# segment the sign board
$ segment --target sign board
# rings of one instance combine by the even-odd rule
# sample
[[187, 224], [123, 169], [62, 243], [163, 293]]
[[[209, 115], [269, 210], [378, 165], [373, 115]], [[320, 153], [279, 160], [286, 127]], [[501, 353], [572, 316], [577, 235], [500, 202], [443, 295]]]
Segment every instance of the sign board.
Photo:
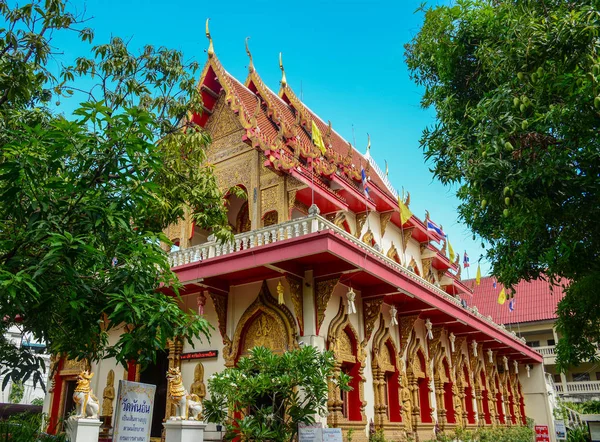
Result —
[[180, 359], [183, 360], [206, 359], [209, 358], [216, 358], [218, 355], [218, 350], [207, 350], [205, 351], [201, 351], [185, 353], [181, 354]]
[[548, 427], [547, 425], [536, 425], [535, 428], [535, 438], [536, 442], [550, 442], [549, 432]]
[[567, 434], [566, 427], [564, 420], [555, 420], [554, 427], [555, 425], [555, 430], [557, 439], [565, 439], [567, 438]]
[[600, 422], [588, 422], [589, 431], [590, 431], [591, 440], [594, 442], [600, 441]]
[[323, 442], [322, 425], [321, 423], [316, 423], [311, 425], [301, 424], [298, 425], [298, 442]]
[[119, 383], [115, 419], [113, 424], [114, 430], [112, 442], [150, 442], [150, 435], [154, 401], [156, 386], [142, 383], [120, 380]]
[[327, 428], [322, 430], [323, 437], [322, 438], [323, 442], [343, 442], [342, 434], [342, 430], [339, 428]]

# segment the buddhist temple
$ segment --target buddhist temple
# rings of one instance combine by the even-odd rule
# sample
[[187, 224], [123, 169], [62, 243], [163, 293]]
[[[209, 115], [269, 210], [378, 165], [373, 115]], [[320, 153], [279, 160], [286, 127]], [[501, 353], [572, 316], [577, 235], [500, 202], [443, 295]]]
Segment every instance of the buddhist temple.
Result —
[[[211, 375], [233, 365], [252, 348], [261, 344], [279, 353], [306, 344], [333, 351], [337, 369], [352, 376], [352, 391], [344, 393], [331, 384], [328, 401], [329, 412], [322, 425], [353, 431], [353, 441], [367, 441], [371, 424], [390, 440], [431, 440], [435, 431], [492, 426], [524, 426], [526, 416], [548, 425], [543, 409], [545, 387], [541, 355], [510, 331], [472, 308], [463, 306], [459, 295], [471, 291], [461, 280], [460, 259], [451, 260], [444, 238], [427, 226], [430, 215], [402, 217], [398, 194], [367, 148], [364, 154], [337, 133], [330, 121], [317, 115], [293, 92], [280, 55], [281, 83], [276, 91], [262, 81], [247, 44], [248, 74], [242, 81], [229, 74], [217, 57], [218, 44], [213, 45], [207, 22], [208, 56], [198, 83], [203, 99], [203, 113], [191, 117], [210, 134], [212, 141], [206, 155], [213, 166], [220, 188], [226, 193], [229, 223], [235, 235], [232, 242], [223, 244], [188, 220], [169, 227], [166, 232], [175, 245], [169, 252], [170, 264], [184, 286], [181, 295], [184, 309], [199, 309], [215, 328], [211, 339], [192, 346], [177, 340], [171, 343], [155, 364], [142, 372], [133, 362], [126, 371], [110, 359], [92, 365], [94, 390], [99, 396], [111, 378], [134, 380], [158, 385], [152, 436], [160, 437], [161, 421], [172, 412], [165, 393], [167, 368], [180, 367], [186, 387], [193, 386], [206, 394], [205, 381]], [[53, 382], [49, 413], [56, 417], [68, 413], [73, 380], [82, 363], [60, 360]], [[314, 145], [313, 123], [319, 130], [326, 149]], [[401, 204], [410, 209], [410, 197], [400, 195]], [[236, 186], [244, 191], [229, 193]]]

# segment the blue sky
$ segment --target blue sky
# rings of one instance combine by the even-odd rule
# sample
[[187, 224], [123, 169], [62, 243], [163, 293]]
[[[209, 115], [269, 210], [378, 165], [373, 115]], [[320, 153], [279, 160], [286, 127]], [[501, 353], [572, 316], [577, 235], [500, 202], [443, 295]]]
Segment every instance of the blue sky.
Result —
[[[443, 186], [434, 179], [419, 147], [419, 139], [423, 129], [434, 121], [434, 112], [421, 109], [419, 102], [422, 92], [410, 79], [404, 60], [404, 45], [418, 32], [423, 16], [415, 13], [420, 1], [340, 1], [312, 2], [258, 1], [168, 2], [153, 0], [91, 0], [71, 3], [79, 10], [85, 8], [90, 19], [87, 25], [94, 28], [96, 33], [94, 44], [105, 43], [112, 35], [131, 40], [132, 47], [150, 44], [183, 50], [186, 57], [205, 63], [207, 42], [204, 31], [206, 17], [211, 18], [211, 31], [217, 56], [228, 71], [242, 81], [246, 78], [248, 61], [244, 47], [244, 38], [251, 37], [250, 46], [258, 73], [273, 90], [278, 90], [281, 73], [278, 67], [278, 53], [282, 52], [288, 82], [298, 95], [302, 92], [305, 103], [326, 121], [331, 120], [334, 129], [351, 142], [353, 126], [358, 148], [364, 152], [367, 141], [367, 132], [371, 135], [373, 156], [383, 169], [385, 159], [389, 164], [391, 182], [399, 189], [403, 187], [411, 193], [411, 210], [422, 219], [427, 208], [430, 212], [432, 219], [443, 226], [457, 252], [467, 250], [472, 264], [470, 276], [474, 278], [476, 263], [483, 250], [465, 225], [458, 222], [456, 209], [458, 202], [452, 189]], [[85, 47], [75, 43], [56, 40], [66, 59], [82, 54]], [[490, 266], [482, 260], [482, 273], [487, 274]]]

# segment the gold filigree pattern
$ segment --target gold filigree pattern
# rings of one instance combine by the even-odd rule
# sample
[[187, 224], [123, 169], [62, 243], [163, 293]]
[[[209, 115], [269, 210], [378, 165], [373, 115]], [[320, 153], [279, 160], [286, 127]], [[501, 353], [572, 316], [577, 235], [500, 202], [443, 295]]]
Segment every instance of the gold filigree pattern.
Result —
[[362, 229], [367, 219], [367, 214], [366, 212], [364, 213], [356, 214], [356, 226], [355, 237], [359, 239], [361, 232], [362, 234]]
[[223, 342], [224, 346], [231, 342], [226, 332], [227, 328], [227, 320], [228, 298], [228, 294], [220, 294], [209, 292], [209, 295], [213, 302], [214, 307], [217, 315], [218, 325], [219, 331], [222, 337]]
[[314, 296], [315, 294], [315, 304], [317, 311], [317, 325], [316, 330], [318, 335], [321, 326], [325, 318], [325, 312], [329, 301], [332, 295], [333, 291], [335, 287], [339, 281], [339, 277], [316, 282]]
[[363, 345], [366, 346], [367, 345], [373, 331], [375, 323], [381, 311], [381, 307], [383, 303], [383, 297], [373, 298], [363, 299], [363, 310], [364, 330], [364, 334]]
[[375, 418], [375, 425], [376, 429], [391, 429], [390, 425], [398, 425], [398, 423], [391, 423], [389, 419], [387, 393], [388, 388], [386, 374], [398, 372], [397, 358], [390, 355], [390, 347], [394, 356], [398, 354], [397, 349], [391, 337], [389, 329], [385, 324], [383, 313], [379, 313], [379, 326], [373, 337], [372, 352], [372, 364]]
[[336, 361], [334, 367], [334, 376], [338, 375], [342, 368], [342, 364], [346, 362], [355, 364], [358, 363], [358, 386], [360, 405], [361, 421], [351, 421], [343, 415], [342, 409], [343, 407], [339, 386], [332, 382], [329, 383], [328, 406], [329, 413], [327, 417], [327, 422], [330, 427], [353, 428], [363, 428], [366, 423], [366, 416], [364, 412], [366, 404], [364, 400], [364, 370], [366, 358], [366, 352], [364, 346], [359, 342], [357, 333], [349, 320], [349, 317], [344, 308], [343, 300], [340, 298], [338, 311], [336, 315], [332, 320], [329, 326], [327, 338], [327, 346], [329, 350], [333, 352]]
[[301, 336], [305, 335], [304, 334], [303, 309], [303, 300], [302, 285], [300, 281], [288, 275], [286, 277], [290, 289], [290, 293], [295, 315], [297, 320]]
[[386, 228], [394, 212], [390, 210], [390, 212], [381, 213], [380, 216], [380, 227], [381, 237], [383, 237], [385, 233]]
[[264, 281], [256, 299], [246, 310], [238, 322], [233, 339], [230, 346], [226, 346], [223, 350], [226, 368], [234, 366], [236, 361], [245, 351], [253, 346], [261, 345], [281, 352], [298, 348], [294, 317], [284, 304], [279, 305], [274, 296], [270, 293], [266, 281]]
[[402, 263], [402, 260], [401, 260], [397, 250], [393, 242], [392, 241], [390, 248], [387, 252], [387, 257], [397, 262]]
[[274, 186], [269, 188], [261, 190], [261, 210], [262, 208], [261, 217], [270, 211], [278, 209], [278, 200], [279, 202], [278, 193], [278, 186]]
[[406, 249], [409, 242], [412, 236], [412, 233], [414, 229], [414, 227], [411, 227], [403, 229], [403, 252], [406, 252]]
[[413, 316], [401, 317], [399, 321], [400, 327], [400, 351], [404, 352], [409, 341], [410, 337], [413, 332], [413, 328], [416, 321], [419, 317], [419, 315], [411, 315]]

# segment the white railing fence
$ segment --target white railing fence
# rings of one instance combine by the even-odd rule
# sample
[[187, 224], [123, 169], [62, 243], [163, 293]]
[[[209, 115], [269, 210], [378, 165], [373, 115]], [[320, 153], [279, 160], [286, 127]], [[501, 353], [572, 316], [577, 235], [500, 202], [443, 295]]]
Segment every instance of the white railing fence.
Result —
[[[438, 295], [461, 307], [460, 299], [454, 297], [447, 293], [437, 286], [422, 278], [374, 248], [366, 244], [319, 215], [310, 215], [282, 223], [235, 235], [233, 241], [222, 244], [214, 240], [195, 246], [170, 253], [168, 259], [171, 267], [175, 267], [237, 252], [283, 241], [294, 238], [325, 230], [331, 230], [375, 258]], [[490, 316], [485, 316], [478, 312], [476, 307], [466, 307], [470, 313], [515, 339], [519, 339], [523, 344], [526, 339], [517, 337], [515, 332], [507, 330], [504, 325], [497, 325]]]
[[545, 356], [551, 356], [555, 355], [555, 346], [542, 346], [540, 347], [534, 347], [534, 350], [538, 351], [541, 354]]

